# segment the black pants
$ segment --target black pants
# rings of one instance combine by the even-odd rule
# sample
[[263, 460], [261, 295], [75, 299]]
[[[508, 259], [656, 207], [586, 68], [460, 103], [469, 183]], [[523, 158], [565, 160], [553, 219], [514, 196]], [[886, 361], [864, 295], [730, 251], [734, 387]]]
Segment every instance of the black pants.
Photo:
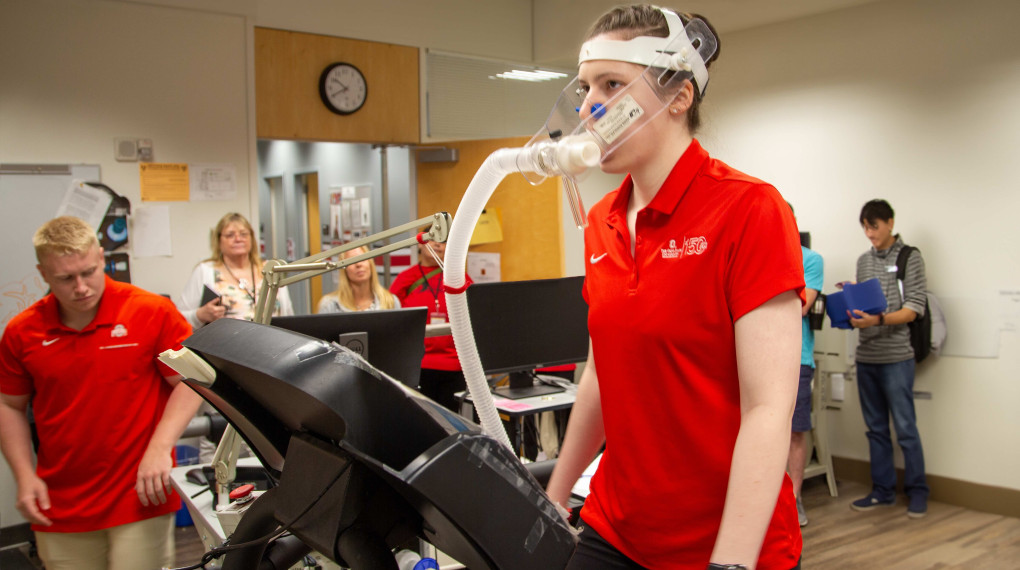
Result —
[[[580, 540], [565, 570], [643, 570], [644, 567], [631, 560], [609, 543], [581, 519], [581, 526]], [[799, 560], [797, 564], [792, 570], [800, 570], [801, 566]]]
[[420, 377], [419, 391], [423, 394], [455, 413], [459, 413], [459, 404], [453, 395], [466, 389], [466, 381], [462, 371], [448, 371], [422, 368]]
[[577, 545], [573, 554], [567, 565], [565, 570], [641, 570], [645, 568], [631, 560], [609, 543], [581, 519], [580, 524], [581, 531], [580, 536], [580, 541]]

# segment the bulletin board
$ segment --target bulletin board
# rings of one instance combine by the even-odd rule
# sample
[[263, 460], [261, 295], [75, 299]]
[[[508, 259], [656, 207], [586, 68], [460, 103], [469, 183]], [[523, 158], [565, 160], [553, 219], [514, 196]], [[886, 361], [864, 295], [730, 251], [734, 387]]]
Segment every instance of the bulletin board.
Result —
[[97, 181], [101, 178], [99, 165], [25, 165], [1, 164], [0, 170], [0, 240], [4, 247], [3, 262], [0, 266], [0, 332], [4, 329], [9, 320], [46, 294], [48, 288], [38, 274], [32, 239], [34, 232], [44, 223], [55, 216], [66, 192], [74, 180]]

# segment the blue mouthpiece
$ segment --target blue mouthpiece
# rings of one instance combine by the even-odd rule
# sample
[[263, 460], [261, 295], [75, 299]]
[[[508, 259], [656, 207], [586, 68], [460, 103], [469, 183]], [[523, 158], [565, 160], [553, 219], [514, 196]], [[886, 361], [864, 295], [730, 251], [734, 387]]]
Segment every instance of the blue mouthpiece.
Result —
[[[590, 108], [591, 114], [595, 116], [596, 119], [600, 119], [605, 114], [606, 110], [605, 106], [602, 104], [595, 104]], [[575, 107], [575, 112], [580, 113], [580, 107]]]

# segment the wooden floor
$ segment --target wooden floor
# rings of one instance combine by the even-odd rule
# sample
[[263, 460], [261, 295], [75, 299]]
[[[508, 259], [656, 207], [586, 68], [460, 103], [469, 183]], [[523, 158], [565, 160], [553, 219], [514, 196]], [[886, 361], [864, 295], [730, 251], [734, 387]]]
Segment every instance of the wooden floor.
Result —
[[[822, 476], [805, 481], [803, 499], [810, 523], [802, 529], [804, 542], [802, 568], [832, 570], [894, 568], [898, 570], [957, 569], [1020, 569], [1020, 519], [984, 513], [933, 501], [929, 502], [929, 514], [920, 520], [906, 517], [906, 501], [902, 496], [895, 506], [859, 513], [849, 509], [850, 502], [867, 494], [869, 488], [856, 482], [840, 482], [838, 486], [840, 497], [831, 498]], [[202, 553], [202, 546], [192, 526], [177, 529], [177, 566], [186, 566], [198, 562]]]
[[186, 567], [198, 563], [206, 550], [194, 526], [176, 528], [175, 540], [176, 548], [176, 567]]
[[920, 520], [906, 517], [906, 498], [901, 496], [895, 506], [860, 513], [849, 509], [850, 502], [866, 495], [870, 488], [854, 482], [839, 482], [839, 498], [830, 498], [822, 476], [805, 481], [803, 500], [810, 522], [802, 531], [804, 542], [802, 568], [847, 569], [894, 568], [899, 569], [1020, 569], [1020, 518], [983, 513], [929, 500], [928, 515]]

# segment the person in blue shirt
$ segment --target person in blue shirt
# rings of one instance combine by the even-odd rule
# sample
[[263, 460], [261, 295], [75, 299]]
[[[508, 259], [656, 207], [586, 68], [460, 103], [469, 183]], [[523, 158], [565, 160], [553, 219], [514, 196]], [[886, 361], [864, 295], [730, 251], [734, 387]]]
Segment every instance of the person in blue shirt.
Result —
[[806, 432], [811, 431], [811, 384], [815, 367], [813, 355], [814, 343], [814, 332], [810, 325], [808, 313], [820, 293], [823, 286], [824, 261], [820, 254], [802, 245], [802, 254], [805, 277], [805, 293], [806, 301], [802, 308], [802, 348], [798, 392], [792, 422], [792, 430], [787, 469], [793, 485], [793, 490], [796, 497], [799, 522], [802, 527], [809, 523], [801, 498], [801, 491], [808, 454]]

